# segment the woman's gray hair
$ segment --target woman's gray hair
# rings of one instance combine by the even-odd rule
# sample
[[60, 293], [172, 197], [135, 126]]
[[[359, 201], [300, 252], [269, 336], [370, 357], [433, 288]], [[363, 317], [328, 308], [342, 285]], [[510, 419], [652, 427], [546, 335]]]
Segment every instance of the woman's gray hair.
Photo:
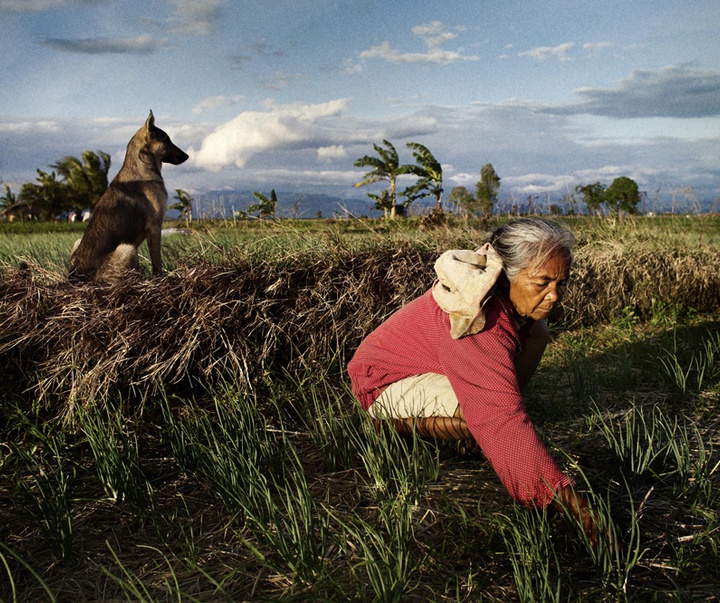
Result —
[[567, 254], [572, 264], [572, 247], [575, 241], [573, 233], [561, 223], [538, 217], [531, 218], [520, 218], [505, 224], [496, 229], [490, 237], [489, 242], [494, 248], [502, 260], [505, 273], [509, 280], [513, 281], [521, 270], [538, 266], [558, 252]]

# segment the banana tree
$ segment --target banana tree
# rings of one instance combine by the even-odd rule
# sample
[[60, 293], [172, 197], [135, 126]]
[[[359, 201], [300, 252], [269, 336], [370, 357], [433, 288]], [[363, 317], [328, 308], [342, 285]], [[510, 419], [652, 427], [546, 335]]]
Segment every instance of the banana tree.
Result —
[[378, 157], [366, 155], [354, 162], [354, 167], [369, 168], [373, 168], [364, 175], [362, 180], [353, 186], [359, 187], [380, 182], [387, 181], [389, 185], [387, 191], [387, 204], [390, 208], [390, 219], [394, 219], [396, 212], [396, 185], [397, 177], [403, 173], [403, 168], [399, 163], [399, 159], [398, 154], [394, 146], [388, 140], [383, 140], [384, 148], [376, 144], [373, 145]]
[[417, 182], [404, 191], [404, 195], [411, 201], [428, 196], [435, 197], [438, 211], [442, 211], [443, 180], [443, 173], [442, 166], [424, 145], [414, 142], [410, 142], [405, 145], [412, 151], [416, 163], [402, 166], [402, 173], [411, 174], [418, 177]]

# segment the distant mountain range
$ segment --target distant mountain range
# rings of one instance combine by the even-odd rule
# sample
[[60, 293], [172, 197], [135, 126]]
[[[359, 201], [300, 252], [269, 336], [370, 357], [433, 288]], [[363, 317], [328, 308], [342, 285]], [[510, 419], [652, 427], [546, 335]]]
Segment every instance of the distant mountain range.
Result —
[[[276, 190], [277, 203], [275, 216], [293, 218], [330, 218], [336, 215], [346, 217], [350, 214], [358, 217], [362, 216], [377, 217], [382, 213], [373, 209], [371, 199], [367, 197], [355, 197], [347, 198], [317, 193], [305, 193]], [[193, 196], [193, 213], [195, 218], [232, 218], [235, 212], [247, 212], [249, 207], [258, 203], [251, 190], [214, 190]], [[262, 191], [269, 197], [270, 191]], [[171, 211], [168, 216], [174, 216]]]
[[[373, 208], [373, 201], [367, 196], [347, 196], [319, 193], [276, 190], [277, 202], [276, 217], [296, 218], [368, 217], [380, 217], [383, 213]], [[251, 189], [246, 190], [213, 190], [193, 195], [193, 216], [199, 219], [231, 219], [238, 212], [247, 212], [249, 207], [258, 202]], [[638, 208], [641, 213], [652, 212], [669, 212], [679, 214], [692, 213], [718, 212], [719, 201], [717, 197], [700, 202], [670, 199], [654, 200], [645, 199]], [[561, 204], [563, 201], [537, 197], [534, 204], [529, 204], [526, 200], [518, 199], [518, 203], [514, 210], [545, 213], [549, 208], [550, 202]], [[429, 197], [415, 202], [411, 209], [411, 214], [426, 213], [435, 205], [435, 200]], [[508, 199], [498, 203], [497, 211], [502, 212], [510, 209]], [[172, 219], [177, 216], [177, 211], [168, 211], [168, 217]], [[270, 191], [264, 189], [262, 193], [269, 196]], [[585, 211], [582, 202], [577, 209]], [[171, 197], [169, 204], [175, 202]]]

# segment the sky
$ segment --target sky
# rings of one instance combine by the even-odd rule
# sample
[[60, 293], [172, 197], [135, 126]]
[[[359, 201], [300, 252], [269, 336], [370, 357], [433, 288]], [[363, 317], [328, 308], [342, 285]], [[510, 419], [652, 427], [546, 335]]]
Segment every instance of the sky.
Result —
[[222, 189], [289, 190], [358, 197], [373, 191], [354, 188], [365, 172], [352, 164], [386, 139], [396, 147], [403, 163], [413, 162], [407, 142], [423, 143], [443, 165], [445, 191], [459, 185], [474, 190], [482, 166], [491, 162], [501, 179], [500, 198], [564, 196], [578, 185], [630, 176], [653, 201], [663, 198], [720, 199], [720, 2], [709, 0], [522, 0], [383, 0], [0, 0], [0, 83], [0, 178], [14, 190], [63, 157], [99, 149], [112, 155], [111, 177], [120, 169], [128, 140], [153, 110], [156, 121], [191, 158], [184, 165], [163, 168], [168, 189], [182, 188], [193, 194]]

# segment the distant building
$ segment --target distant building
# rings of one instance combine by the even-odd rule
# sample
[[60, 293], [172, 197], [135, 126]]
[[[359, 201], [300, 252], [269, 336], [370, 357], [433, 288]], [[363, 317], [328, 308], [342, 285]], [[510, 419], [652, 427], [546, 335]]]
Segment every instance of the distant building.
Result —
[[1, 218], [9, 222], [31, 220], [38, 219], [40, 215], [39, 210], [31, 203], [15, 203], [0, 210], [0, 218]]

